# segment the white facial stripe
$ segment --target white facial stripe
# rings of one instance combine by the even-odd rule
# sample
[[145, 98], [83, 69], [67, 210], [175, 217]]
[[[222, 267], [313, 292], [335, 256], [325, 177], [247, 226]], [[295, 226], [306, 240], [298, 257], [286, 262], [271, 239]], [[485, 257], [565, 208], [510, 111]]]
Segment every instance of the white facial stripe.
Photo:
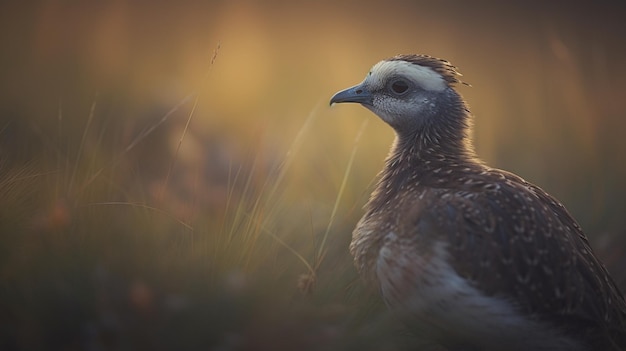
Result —
[[371, 86], [379, 87], [383, 86], [385, 78], [393, 75], [406, 77], [426, 90], [435, 91], [441, 91], [445, 89], [446, 84], [442, 76], [430, 68], [414, 64], [404, 61], [399, 60], [397, 61], [382, 61], [373, 66], [371, 70], [371, 74], [366, 79]]

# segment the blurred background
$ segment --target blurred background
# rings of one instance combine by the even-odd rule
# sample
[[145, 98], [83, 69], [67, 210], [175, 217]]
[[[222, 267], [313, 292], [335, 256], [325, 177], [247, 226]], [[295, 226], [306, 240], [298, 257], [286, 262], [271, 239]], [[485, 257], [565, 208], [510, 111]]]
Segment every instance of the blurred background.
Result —
[[327, 106], [334, 92], [360, 82], [374, 62], [399, 53], [423, 53], [447, 59], [458, 67], [471, 87], [459, 87], [475, 116], [474, 138], [478, 154], [491, 165], [513, 171], [561, 199], [584, 228], [598, 256], [604, 261], [622, 289], [626, 289], [626, 145], [624, 141], [626, 86], [626, 6], [619, 2], [357, 1], [336, 2], [262, 1], [143, 1], [115, 0], [106, 2], [42, 1], [2, 3], [0, 12], [0, 350], [112, 350], [133, 349], [274, 350], [309, 349], [402, 350], [416, 342], [386, 314], [377, 297], [357, 277], [348, 252], [349, 239], [393, 139], [393, 131], [364, 108], [354, 105]]

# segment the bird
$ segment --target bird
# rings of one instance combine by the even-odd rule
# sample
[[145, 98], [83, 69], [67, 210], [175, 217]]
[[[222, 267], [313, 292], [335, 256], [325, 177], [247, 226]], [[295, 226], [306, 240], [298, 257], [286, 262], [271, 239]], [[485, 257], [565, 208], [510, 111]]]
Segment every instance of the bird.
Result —
[[336, 93], [330, 100], [331, 106], [338, 103], [357, 103], [368, 109], [394, 129], [395, 138], [376, 185], [352, 234], [350, 249], [356, 267], [361, 276], [379, 291], [385, 303], [425, 345], [450, 350], [512, 351], [531, 350], [567, 350], [571, 351], [626, 350], [626, 303], [623, 295], [603, 264], [595, 255], [583, 230], [561, 202], [539, 187], [510, 172], [490, 167], [476, 156], [470, 136], [474, 118], [458, 89], [463, 84], [459, 70], [448, 61], [427, 55], [403, 54], [382, 60], [373, 66], [361, 83]]

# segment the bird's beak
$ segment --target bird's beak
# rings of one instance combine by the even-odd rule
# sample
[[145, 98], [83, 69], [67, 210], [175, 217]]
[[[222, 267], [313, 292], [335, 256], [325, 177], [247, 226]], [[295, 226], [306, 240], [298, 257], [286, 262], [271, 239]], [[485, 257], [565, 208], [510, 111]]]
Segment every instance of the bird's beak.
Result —
[[344, 103], [349, 102], [358, 103], [366, 105], [372, 105], [372, 100], [373, 100], [371, 92], [361, 84], [354, 86], [349, 88], [338, 92], [331, 98], [330, 103], [331, 107], [335, 103]]

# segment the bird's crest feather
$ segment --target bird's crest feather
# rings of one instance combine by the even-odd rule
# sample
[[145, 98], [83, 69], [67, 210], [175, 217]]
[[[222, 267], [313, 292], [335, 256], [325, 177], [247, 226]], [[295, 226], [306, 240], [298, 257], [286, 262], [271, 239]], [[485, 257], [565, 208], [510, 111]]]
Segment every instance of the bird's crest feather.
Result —
[[448, 61], [427, 55], [407, 54], [401, 54], [390, 58], [386, 61], [404, 61], [421, 66], [430, 68], [442, 76], [445, 81], [450, 85], [461, 84], [471, 86], [467, 83], [461, 81], [458, 77], [462, 76], [457, 67], [454, 66]]

